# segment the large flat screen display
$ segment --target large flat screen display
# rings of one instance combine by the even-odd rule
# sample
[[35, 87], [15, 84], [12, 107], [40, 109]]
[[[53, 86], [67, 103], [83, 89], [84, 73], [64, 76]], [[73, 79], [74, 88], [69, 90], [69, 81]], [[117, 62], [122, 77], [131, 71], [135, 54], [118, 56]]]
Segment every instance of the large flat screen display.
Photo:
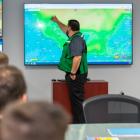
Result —
[[25, 35], [24, 42], [24, 61], [25, 65], [45, 65], [58, 64], [59, 62], [63, 47], [63, 45], [68, 38], [61, 30], [57, 24], [51, 20], [53, 16], [57, 16], [58, 19], [65, 24], [67, 24], [68, 20], [73, 19], [77, 19], [80, 23], [81, 31], [83, 34], [87, 44], [88, 55], [87, 53], [88, 64], [132, 64], [132, 8], [132, 4], [24, 4], [24, 37]]
[[0, 39], [0, 52], [2, 52], [3, 48], [3, 41], [4, 40]]
[[0, 0], [0, 38], [2, 35], [2, 6], [3, 8], [2, 4], [3, 0]]

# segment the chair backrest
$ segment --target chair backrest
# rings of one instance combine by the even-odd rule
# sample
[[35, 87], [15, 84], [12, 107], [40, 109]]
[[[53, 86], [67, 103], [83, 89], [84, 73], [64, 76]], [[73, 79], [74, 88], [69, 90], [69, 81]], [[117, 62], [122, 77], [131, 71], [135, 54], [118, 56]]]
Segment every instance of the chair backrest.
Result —
[[133, 97], [124, 95], [119, 95], [109, 94], [107, 95], [95, 96], [84, 101], [83, 103], [83, 107], [85, 119], [86, 123], [139, 123], [140, 121], [140, 100]]

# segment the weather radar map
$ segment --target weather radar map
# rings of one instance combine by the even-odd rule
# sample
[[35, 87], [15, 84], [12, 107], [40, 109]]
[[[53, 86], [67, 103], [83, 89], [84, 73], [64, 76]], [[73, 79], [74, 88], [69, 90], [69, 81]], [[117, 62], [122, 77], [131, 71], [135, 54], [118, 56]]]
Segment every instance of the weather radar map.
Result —
[[64, 32], [62, 32], [57, 23], [51, 20], [53, 16], [57, 16], [58, 19], [63, 23], [67, 25], [68, 20], [73, 19], [77, 19], [80, 23], [80, 30], [83, 34], [86, 41], [87, 47], [88, 52], [87, 53], [88, 64], [132, 64], [132, 8], [132, 4], [24, 4], [24, 37], [25, 35], [24, 42], [24, 61], [25, 65], [45, 65], [58, 64], [62, 53], [63, 45], [68, 38]]

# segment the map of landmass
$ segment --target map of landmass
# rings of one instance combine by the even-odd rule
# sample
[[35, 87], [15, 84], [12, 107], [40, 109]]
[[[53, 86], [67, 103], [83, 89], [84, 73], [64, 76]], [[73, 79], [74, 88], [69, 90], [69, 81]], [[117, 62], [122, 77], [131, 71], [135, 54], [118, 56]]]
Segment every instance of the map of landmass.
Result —
[[77, 19], [80, 23], [81, 31], [83, 34], [87, 44], [88, 56], [88, 64], [121, 64], [125, 63], [129, 64], [132, 63], [132, 11], [129, 9], [44, 9], [34, 11], [26, 10], [25, 13], [25, 63], [30, 64], [58, 64], [59, 62], [63, 47], [63, 45], [68, 38], [61, 30], [57, 24], [51, 20], [52, 16], [57, 16], [58, 19], [67, 25], [68, 20], [73, 19]]

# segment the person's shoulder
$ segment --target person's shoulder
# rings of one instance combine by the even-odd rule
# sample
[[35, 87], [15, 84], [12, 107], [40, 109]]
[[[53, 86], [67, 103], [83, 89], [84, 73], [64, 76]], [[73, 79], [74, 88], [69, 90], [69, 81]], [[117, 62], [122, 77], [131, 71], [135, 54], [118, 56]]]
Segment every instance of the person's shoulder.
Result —
[[84, 40], [82, 36], [78, 35], [74, 36], [75, 37], [71, 40], [74, 41], [83, 41]]

